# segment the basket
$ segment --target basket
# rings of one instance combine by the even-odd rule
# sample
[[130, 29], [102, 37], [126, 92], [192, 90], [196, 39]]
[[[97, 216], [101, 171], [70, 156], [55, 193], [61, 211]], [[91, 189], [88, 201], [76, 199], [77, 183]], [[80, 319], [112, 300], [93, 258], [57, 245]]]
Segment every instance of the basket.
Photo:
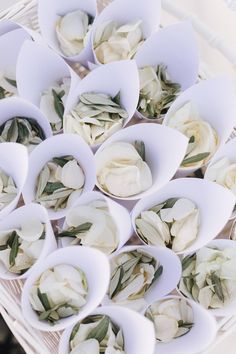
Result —
[[[0, 283], [0, 312], [8, 326], [16, 338], [27, 354], [57, 354], [59, 341], [61, 332], [45, 333], [34, 329], [24, 321], [21, 310], [20, 304], [20, 300], [23, 283], [21, 280], [7, 281], [2, 280]], [[200, 48], [201, 57], [202, 61], [200, 67], [200, 74], [201, 78], [208, 78], [213, 76], [215, 72], [210, 70], [210, 66], [205, 57], [204, 49], [208, 47], [208, 50], [214, 51], [214, 55], [220, 58], [221, 66], [219, 70], [223, 72], [226, 71], [231, 73], [232, 78], [236, 81], [235, 69], [236, 67], [236, 51], [232, 50], [226, 43], [223, 37], [209, 27], [194, 14], [178, 6], [177, 1], [169, 0], [162, 0], [164, 15], [163, 26], [176, 20], [189, 19], [192, 23], [202, 42], [204, 43], [202, 53]], [[5, 10], [0, 13], [0, 19], [11, 19], [34, 30], [38, 31], [37, 12], [37, 0], [19, 0], [16, 4]], [[229, 335], [236, 331], [236, 316], [221, 318], [218, 322], [219, 329], [217, 339], [214, 344], [215, 348], [221, 341], [226, 340]], [[233, 10], [236, 19], [236, 1], [232, 0], [219, 0], [230, 14]], [[231, 220], [223, 230], [223, 234], [227, 237], [231, 230], [233, 223]], [[111, 0], [98, 0], [99, 10], [108, 4]], [[213, 353], [214, 348], [212, 347], [203, 354]], [[232, 132], [235, 137], [236, 132]]]

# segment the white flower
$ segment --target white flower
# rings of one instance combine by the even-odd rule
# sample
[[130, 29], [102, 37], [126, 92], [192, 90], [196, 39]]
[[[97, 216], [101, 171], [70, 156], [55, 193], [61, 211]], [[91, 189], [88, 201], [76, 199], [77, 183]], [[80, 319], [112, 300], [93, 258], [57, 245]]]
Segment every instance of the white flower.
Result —
[[[88, 354], [93, 354], [100, 353], [101, 351], [107, 354], [124, 354], [123, 347], [124, 347], [123, 334], [121, 328], [120, 330], [116, 323], [115, 325], [108, 316], [102, 315], [92, 315], [87, 317], [82, 321], [77, 324], [73, 329], [69, 345], [71, 349], [70, 354], [80, 354], [84, 353]], [[99, 340], [95, 332], [100, 333], [101, 331], [103, 339]], [[114, 328], [117, 328], [115, 333]]]
[[187, 281], [183, 282], [183, 278], [180, 283], [180, 290], [187, 296], [191, 296], [203, 306], [206, 308], [222, 308], [234, 301], [236, 294], [236, 279], [235, 275], [236, 257], [236, 250], [233, 248], [228, 248], [221, 250], [215, 249], [208, 247], [203, 247], [193, 255], [191, 261], [192, 265], [186, 270], [185, 268], [184, 275], [185, 279], [192, 278], [194, 283]]
[[[68, 317], [77, 313], [86, 303], [86, 298], [88, 293], [88, 289], [86, 277], [82, 270], [66, 264], [61, 264], [54, 267], [43, 272], [32, 287], [30, 293], [30, 301], [34, 310], [40, 314], [39, 320], [47, 320], [48, 322], [53, 324], [61, 318]], [[44, 294], [44, 298], [46, 298], [49, 309], [45, 308], [44, 302], [40, 294]], [[42, 311], [42, 304], [44, 309]]]
[[70, 84], [70, 79], [64, 77], [61, 84], [56, 83], [52, 86], [47, 89], [48, 90], [43, 91], [40, 99], [40, 103], [39, 105], [40, 109], [48, 119], [54, 132], [56, 133], [60, 131], [62, 129], [63, 115], [64, 112], [59, 112], [58, 107], [58, 101], [60, 101], [62, 106], [64, 106], [69, 92]]
[[98, 153], [96, 157], [97, 180], [101, 188], [113, 195], [120, 197], [126, 197], [138, 194], [150, 188], [152, 184], [152, 177], [150, 169], [146, 162], [144, 162], [132, 144], [124, 142], [117, 142], [111, 144]]
[[56, 23], [56, 32], [57, 36], [62, 52], [67, 56], [72, 56], [77, 55], [85, 48], [87, 38], [87, 34], [90, 29], [89, 18], [88, 14], [87, 14], [82, 11], [78, 10], [73, 12], [68, 13], [64, 16], [60, 17], [59, 18]]
[[[156, 206], [149, 210], [141, 212], [140, 216], [136, 218], [135, 221], [138, 233], [144, 242], [152, 245], [171, 246], [172, 250], [176, 252], [181, 252], [194, 242], [198, 234], [200, 214], [198, 209], [191, 200], [184, 198], [178, 198], [172, 207], [165, 207], [165, 204], [169, 202], [167, 201]], [[158, 211], [154, 212], [156, 207]]]
[[227, 188], [233, 192], [235, 195], [236, 193], [236, 163], [233, 163], [226, 157], [219, 159], [216, 163], [211, 164], [207, 169], [204, 177], [221, 185]]
[[19, 228], [12, 229], [1, 231], [0, 236], [0, 244], [4, 249], [0, 251], [0, 260], [4, 265], [7, 271], [18, 274], [22, 274], [30, 268], [36, 261], [39, 257], [43, 249], [45, 240], [44, 241], [45, 226], [38, 218], [33, 218], [29, 220], [24, 220]]
[[[199, 168], [210, 159], [215, 152], [217, 148], [219, 141], [218, 136], [214, 128], [206, 121], [202, 119], [199, 114], [195, 105], [190, 101], [184, 105], [173, 114], [168, 121], [168, 125], [173, 128], [178, 130], [190, 139], [189, 145], [188, 146], [187, 153], [181, 167], [189, 168], [190, 167]], [[199, 158], [192, 162], [186, 163], [184, 161], [194, 157], [198, 156]], [[208, 153], [208, 156], [202, 158], [198, 155], [207, 153]]]
[[96, 31], [94, 38], [94, 43], [95, 53], [97, 58], [99, 62], [104, 64], [115, 61], [126, 59], [131, 59], [137, 51], [138, 46], [142, 43], [143, 39], [142, 26], [141, 28], [142, 20], [137, 20], [137, 21], [120, 26], [116, 22], [112, 21], [107, 21], [99, 26]]
[[149, 99], [154, 101], [156, 102], [160, 101], [162, 95], [161, 93], [162, 89], [161, 84], [156, 74], [156, 72], [153, 67], [149, 66], [139, 69], [140, 89], [142, 95], [149, 97]]
[[116, 225], [111, 215], [106, 201], [94, 201], [86, 205], [77, 206], [69, 210], [66, 216], [66, 220], [67, 228], [73, 235], [73, 230], [83, 224], [87, 223], [91, 223], [91, 227], [86, 231], [76, 234], [75, 238], [72, 242], [72, 244], [78, 243], [78, 240], [82, 246], [83, 245], [97, 248], [107, 254], [114, 252], [118, 246], [119, 240], [118, 241], [117, 229]]
[[[189, 304], [188, 304], [186, 300], [178, 298], [174, 298], [172, 299], [168, 299], [153, 303], [146, 312], [145, 316], [149, 318], [154, 323], [156, 339], [162, 342], [168, 342], [183, 335], [188, 333], [193, 325], [194, 320], [193, 315], [193, 311]], [[180, 326], [180, 320], [182, 324]]]

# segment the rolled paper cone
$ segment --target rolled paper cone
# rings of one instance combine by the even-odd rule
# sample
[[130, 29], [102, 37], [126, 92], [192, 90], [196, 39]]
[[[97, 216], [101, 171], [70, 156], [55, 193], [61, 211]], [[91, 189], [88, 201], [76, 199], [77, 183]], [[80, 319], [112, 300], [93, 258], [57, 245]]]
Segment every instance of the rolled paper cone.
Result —
[[[155, 300], [160, 299], [175, 289], [180, 279], [182, 270], [181, 263], [179, 257], [173, 252], [169, 249], [163, 247], [151, 246], [125, 246], [118, 251], [110, 256], [110, 261], [118, 255], [122, 253], [136, 250], [140, 250], [150, 255], [156, 259], [159, 265], [163, 265], [163, 271], [160, 277], [151, 286], [144, 295], [143, 297], [146, 303], [150, 303]], [[106, 295], [103, 301], [103, 305], [116, 305], [116, 303], [112, 300]]]
[[[116, 307], [110, 306], [105, 306], [97, 309], [92, 312], [91, 315], [104, 315], [109, 316], [112, 321], [121, 328], [123, 332], [124, 342], [124, 349], [126, 354], [153, 354], [155, 346], [155, 337], [154, 328], [151, 322], [141, 315], [129, 309], [123, 307], [117, 306]], [[70, 354], [69, 341], [73, 327], [70, 327], [63, 332], [60, 342], [59, 347], [59, 354]]]
[[[236, 315], [236, 300], [235, 298], [227, 304], [224, 307], [215, 309], [208, 309], [209, 312], [213, 315], [217, 317], [221, 317], [230, 316]], [[222, 239], [218, 238], [220, 239], [215, 239], [211, 241], [211, 242], [207, 244], [207, 247], [213, 247], [211, 248], [222, 250], [231, 248], [235, 249], [236, 247], [236, 242], [232, 240], [226, 239]], [[235, 279], [234, 282], [235, 284]]]
[[153, 184], [149, 189], [141, 193], [127, 197], [120, 197], [110, 194], [101, 188], [97, 180], [97, 187], [104, 193], [115, 199], [124, 200], [137, 200], [152, 194], [154, 193], [166, 184], [175, 174], [183, 159], [187, 148], [188, 140], [184, 135], [168, 127], [159, 125], [154, 123], [144, 123], [131, 126], [121, 130], [115, 133], [102, 144], [95, 154], [95, 161], [96, 163], [96, 158], [106, 147], [115, 142], [126, 142], [133, 143], [137, 140], [142, 140], [145, 145], [145, 151], [146, 161], [152, 173]]
[[[128, 118], [124, 122], [123, 126], [126, 126], [134, 115], [137, 106], [139, 94], [139, 79], [137, 67], [135, 61], [126, 61], [116, 62], [104, 65], [97, 68], [90, 73], [81, 81], [70, 95], [69, 95], [65, 109], [64, 120], [64, 127], [65, 125], [66, 115], [78, 104], [80, 95], [84, 93], [92, 92], [108, 94], [112, 97], [116, 96], [119, 91], [120, 93], [120, 98], [121, 106], [128, 112]], [[92, 145], [94, 151], [102, 144]], [[66, 129], [63, 130], [67, 133]]]
[[5, 19], [0, 22], [0, 36], [7, 33], [17, 29], [22, 29], [27, 33], [28, 33], [30, 37], [32, 37], [33, 40], [39, 43], [43, 42], [43, 40], [40, 34], [32, 29], [20, 24], [20, 23], [14, 21], [9, 19]]
[[[158, 204], [165, 202], [168, 198], [186, 198], [192, 201], [200, 211], [200, 221], [198, 234], [196, 240], [194, 241], [182, 251], [175, 253], [180, 254], [191, 253], [204, 246], [209, 242], [216, 237], [216, 236], [223, 228], [227, 222], [232, 212], [236, 201], [236, 197], [229, 191], [221, 186], [209, 181], [195, 178], [180, 178], [171, 181], [156, 193], [149, 196], [138, 201], [131, 213], [132, 224], [136, 234], [138, 237], [138, 234], [135, 223], [136, 218], [143, 212]], [[139, 239], [144, 243], [141, 238]]]
[[98, 27], [105, 22], [111, 20], [116, 21], [119, 25], [124, 25], [130, 22], [133, 22], [137, 20], [142, 20], [142, 28], [144, 39], [146, 39], [159, 27], [161, 10], [161, 0], [139, 0], [138, 2], [135, 0], [115, 0], [108, 5], [99, 15], [96, 20], [93, 27], [91, 37], [94, 60], [95, 64], [102, 64], [97, 60], [96, 56], [93, 43], [95, 34]]
[[[191, 300], [187, 299], [188, 305], [192, 308], [193, 314], [193, 326], [188, 333], [184, 335], [174, 339], [167, 343], [156, 341], [155, 354], [189, 354], [191, 351], [191, 354], [196, 354], [202, 352], [208, 348], [214, 341], [218, 330], [216, 320], [208, 311], [198, 304]], [[183, 297], [170, 295], [163, 298], [160, 301], [175, 299], [180, 299]], [[147, 308], [152, 304], [151, 302]]]
[[[134, 58], [139, 69], [149, 66], [156, 67], [161, 64], [165, 65], [171, 81], [180, 85], [182, 92], [197, 82], [199, 68], [198, 51], [196, 39], [194, 31], [190, 21], [184, 21], [177, 24], [168, 26], [152, 34], [142, 45], [137, 52]], [[148, 119], [148, 118], [137, 111], [138, 116], [141, 118]]]
[[[31, 326], [42, 331], [51, 332], [59, 331], [75, 324], [90, 314], [101, 302], [104, 296], [108, 286], [110, 273], [108, 258], [100, 251], [87, 247], [73, 246], [75, 247], [69, 247], [55, 251], [36, 267], [26, 281], [22, 291], [22, 298], [21, 300], [22, 312], [25, 319]], [[87, 302], [80, 310], [78, 314], [65, 318], [61, 319], [53, 326], [44, 321], [40, 321], [36, 313], [30, 304], [29, 295], [31, 289], [36, 280], [40, 277], [43, 272], [49, 269], [62, 264], [70, 265], [84, 271], [88, 284], [88, 289]]]
[[[235, 90], [229, 78], [223, 76], [212, 79], [206, 80], [194, 85], [185, 91], [173, 102], [164, 119], [163, 124], [168, 125], [172, 115], [182, 107], [186, 103], [192, 101], [195, 105], [201, 118], [209, 123], [215, 130], [219, 139], [218, 149], [223, 146], [231, 134], [236, 122], [236, 113]], [[188, 175], [196, 170], [196, 168], [189, 166], [191, 167], [180, 167], [178, 176], [184, 176]]]
[[[116, 226], [117, 230], [117, 236], [119, 241], [117, 249], [118, 250], [128, 241], [132, 234], [132, 227], [129, 213], [127, 209], [111, 199], [105, 196], [99, 192], [94, 191], [92, 192], [88, 192], [83, 195], [72, 205], [70, 210], [77, 206], [86, 205], [94, 201], [102, 200], [106, 202], [109, 210], [110, 215], [114, 222]], [[72, 240], [70, 238], [63, 237], [61, 241], [63, 246], [68, 246]], [[67, 229], [68, 225], [65, 220], [63, 227], [63, 229]]]
[[[94, 157], [90, 148], [80, 137], [74, 134], [60, 134], [47, 139], [37, 146], [30, 155], [29, 164], [29, 171], [23, 192], [23, 197], [26, 204], [33, 202], [35, 199], [36, 185], [38, 176], [45, 164], [55, 157], [71, 155], [77, 160], [83, 171], [85, 176], [85, 183], [82, 192], [82, 194], [93, 190], [95, 183], [95, 166]], [[56, 211], [52, 209], [47, 209], [50, 220], [54, 220], [62, 218], [65, 216], [70, 206], [65, 207], [67, 208]]]
[[21, 98], [17, 97], [11, 97], [0, 100], [0, 109], [1, 113], [0, 120], [0, 126], [7, 122], [9, 120], [15, 117], [20, 117], [29, 118], [35, 120], [37, 124], [41, 127], [44, 133], [46, 139], [52, 135], [52, 131], [49, 122], [40, 110], [36, 106], [29, 102]]
[[[207, 167], [207, 168], [204, 175], [204, 179], [206, 179], [206, 176], [208, 171], [215, 163], [224, 158], [228, 158], [229, 159], [231, 164], [232, 164], [236, 163], [236, 138], [234, 138], [230, 140], [225, 144], [221, 146], [211, 160], [211, 161]], [[231, 215], [230, 219], [236, 218], [235, 217], [236, 215], [234, 211]]]
[[4, 208], [0, 212], [0, 220], [1, 220], [14, 209], [15, 209], [17, 205], [21, 195], [23, 187], [25, 183], [28, 171], [28, 156], [27, 149], [23, 146], [19, 144], [15, 143], [0, 143], [0, 167], [7, 175], [12, 177], [15, 184], [17, 188], [17, 194], [13, 201], [11, 202]]
[[20, 279], [24, 279], [28, 277], [31, 273], [34, 268], [36, 268], [39, 263], [45, 259], [45, 257], [57, 248], [57, 244], [55, 238], [49, 218], [47, 212], [45, 208], [37, 204], [31, 203], [15, 210], [4, 218], [3, 220], [0, 220], [0, 232], [20, 228], [23, 222], [32, 219], [37, 219], [45, 225], [45, 238], [43, 247], [41, 252], [38, 258], [32, 267], [23, 274], [21, 275], [13, 273], [8, 271], [2, 263], [0, 263], [0, 278], [8, 280]]
[[[80, 80], [80, 78], [60, 56], [49, 48], [41, 44], [30, 41], [25, 41], [21, 48], [18, 58], [16, 72], [18, 92], [20, 97], [24, 98], [39, 107], [42, 92], [48, 89], [56, 83], [61, 83], [63, 78], [67, 78], [71, 79], [70, 89], [69, 93], [73, 90]], [[35, 70], [36, 66], [38, 70]]]
[[67, 0], [66, 2], [63, 0], [52, 0], [49, 2], [46, 0], [38, 0], [38, 19], [41, 32], [44, 39], [50, 47], [66, 59], [72, 62], [78, 62], [85, 66], [87, 66], [88, 61], [93, 61], [93, 56], [91, 44], [91, 30], [89, 31], [87, 40], [84, 48], [78, 55], [72, 56], [68, 56], [64, 55], [60, 47], [56, 34], [56, 22], [60, 16], [64, 16], [68, 13], [78, 10], [80, 10], [96, 18], [97, 12], [97, 5], [96, 0], [80, 0], [79, 2], [76, 0]]
[[[24, 29], [20, 28], [16, 29], [12, 29], [11, 31], [1, 35], [0, 38], [0, 50], [2, 54], [1, 53], [0, 60], [0, 70], [3, 71], [4, 77], [10, 78], [11, 79], [15, 79], [16, 71], [16, 65], [19, 52], [21, 47], [25, 40], [30, 40], [31, 38], [29, 34]], [[7, 28], [11, 28], [7, 25], [6, 24]]]

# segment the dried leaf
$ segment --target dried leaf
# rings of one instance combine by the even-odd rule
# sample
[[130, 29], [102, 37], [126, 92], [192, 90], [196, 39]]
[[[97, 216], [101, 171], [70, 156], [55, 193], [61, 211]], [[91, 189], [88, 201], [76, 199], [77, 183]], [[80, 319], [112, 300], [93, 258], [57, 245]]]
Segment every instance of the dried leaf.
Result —
[[181, 165], [182, 166], [187, 166], [206, 159], [210, 154], [210, 152], [205, 152], [207, 153], [200, 153], [191, 157], [186, 157], [183, 161]]
[[90, 331], [86, 339], [96, 339], [100, 344], [105, 337], [108, 331], [109, 325], [110, 322], [108, 317], [106, 316], [104, 316], [102, 320], [99, 322], [97, 326]]

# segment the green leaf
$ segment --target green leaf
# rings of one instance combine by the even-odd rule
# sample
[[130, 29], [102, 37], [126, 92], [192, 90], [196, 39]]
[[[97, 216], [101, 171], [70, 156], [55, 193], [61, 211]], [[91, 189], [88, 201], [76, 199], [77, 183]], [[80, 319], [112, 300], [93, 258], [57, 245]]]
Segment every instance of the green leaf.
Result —
[[5, 79], [8, 83], [16, 88], [17, 88], [17, 84], [16, 80], [10, 79], [6, 77], [5, 78]]
[[44, 193], [51, 194], [55, 191], [59, 189], [64, 188], [64, 184], [60, 182], [47, 182], [47, 183], [43, 192]]
[[70, 342], [74, 339], [79, 329], [80, 325], [80, 323], [79, 323], [74, 326], [70, 336], [69, 341]]
[[26, 126], [19, 121], [17, 121], [18, 131], [18, 135], [17, 142], [20, 143], [24, 143], [29, 137], [29, 133], [30, 133]]
[[5, 88], [4, 90], [1, 86], [0, 88], [0, 99], [2, 99], [6, 97], [6, 93]]
[[15, 236], [11, 246], [11, 249], [9, 257], [9, 263], [11, 267], [15, 265], [15, 260], [17, 256], [19, 249], [19, 237], [15, 232]]
[[195, 141], [195, 137], [193, 136], [191, 136], [189, 140], [189, 143], [194, 143]]
[[7, 137], [6, 139], [9, 143], [15, 135], [17, 138], [18, 133], [18, 130], [17, 119], [15, 118], [11, 120], [13, 121], [12, 122], [7, 132]]
[[163, 265], [159, 266], [157, 270], [155, 271], [154, 276], [152, 280], [151, 286], [162, 274], [163, 272], [163, 266], [161, 266]]
[[215, 274], [217, 273], [212, 273], [210, 279], [211, 277], [211, 280], [213, 284], [212, 284], [214, 287], [215, 292], [220, 301], [224, 302], [224, 297], [223, 290], [220, 278]]
[[31, 128], [41, 140], [45, 140], [46, 137], [45, 136], [43, 129], [41, 127], [34, 119], [30, 118], [20, 117], [20, 118], [25, 120], [26, 119], [29, 123], [31, 127]]
[[74, 156], [69, 155], [65, 155], [67, 156], [55, 157], [53, 158], [52, 161], [57, 164], [61, 167], [64, 167], [66, 163], [67, 163], [74, 158], [72, 157]]
[[6, 250], [8, 247], [7, 243], [6, 245], [0, 245], [0, 251]]
[[110, 282], [109, 291], [109, 297], [112, 299], [120, 290], [122, 286], [122, 279], [125, 274], [122, 266], [121, 266], [117, 268], [112, 277]]
[[182, 271], [186, 270], [192, 262], [196, 260], [196, 254], [191, 255], [193, 256], [185, 256], [187, 257], [183, 258], [182, 263]]
[[183, 161], [181, 165], [182, 166], [186, 166], [203, 160], [207, 158], [210, 154], [210, 152], [205, 152], [207, 153], [202, 153], [195, 155], [191, 157], [186, 157]]
[[65, 91], [61, 91], [60, 93], [57, 93], [53, 88], [52, 91], [54, 102], [54, 108], [57, 114], [60, 118], [62, 120], [63, 120], [64, 110], [64, 105], [62, 101], [62, 97], [65, 95]]
[[100, 344], [105, 337], [107, 333], [109, 326], [110, 321], [108, 317], [106, 316], [103, 317], [103, 318], [98, 324], [95, 328], [90, 331], [86, 339], [86, 340], [91, 339], [96, 339]]
[[37, 294], [40, 301], [45, 310], [48, 311], [50, 310], [51, 311], [50, 301], [49, 303], [49, 301], [46, 293], [41, 293], [40, 289], [38, 287], [37, 292]]
[[136, 150], [141, 157], [144, 162], [145, 160], [145, 145], [143, 141], [135, 141], [134, 144], [134, 146]]
[[112, 100], [118, 105], [120, 106], [120, 102], [121, 96], [120, 90], [113, 98]]
[[57, 234], [57, 237], [75, 237], [78, 235], [76, 234], [82, 233], [87, 231], [91, 228], [92, 224], [93, 223], [87, 222], [75, 227], [73, 227], [68, 230], [65, 230]]
[[179, 198], [170, 198], [165, 201], [165, 204], [164, 208], [172, 208], [175, 204]]

